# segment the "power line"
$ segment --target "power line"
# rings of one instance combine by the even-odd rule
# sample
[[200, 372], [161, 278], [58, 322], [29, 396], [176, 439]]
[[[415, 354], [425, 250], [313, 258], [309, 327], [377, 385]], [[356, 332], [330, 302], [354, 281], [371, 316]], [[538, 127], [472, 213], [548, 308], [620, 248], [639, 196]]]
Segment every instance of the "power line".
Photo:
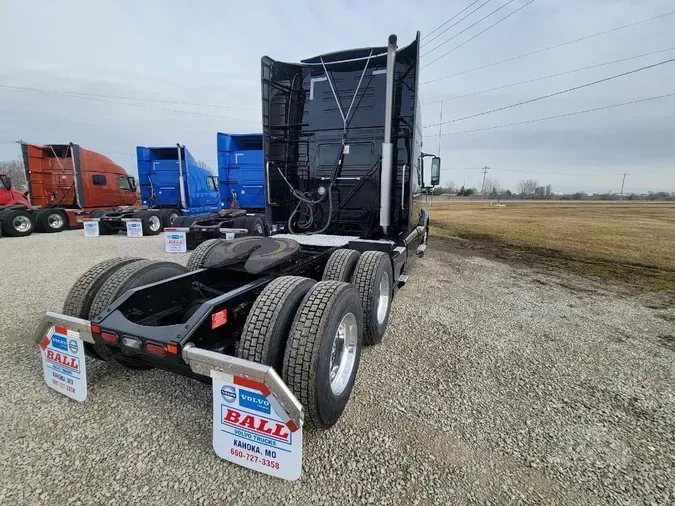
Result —
[[480, 1], [481, 0], [474, 0], [472, 3], [453, 16], [437, 27], [421, 38], [422, 41], [429, 36], [441, 28], [468, 9]]
[[479, 32], [460, 44], [456, 46], [431, 62], [421, 67], [421, 69], [425, 68], [436, 62], [458, 49], [479, 36], [507, 19], [529, 5], [536, 0], [530, 0], [530, 1], [497, 21], [483, 30]]
[[472, 28], [493, 14], [507, 6], [515, 0], [509, 0], [507, 3], [496, 9], [474, 23], [463, 30], [454, 35], [450, 38], [440, 44], [432, 49], [421, 55], [423, 57], [429, 54], [452, 40], [468, 30]]
[[[443, 122], [443, 124], [452, 123], [496, 112], [531, 103], [567, 93], [608, 81], [649, 69], [657, 67], [665, 64], [674, 62], [675, 58], [674, 58], [629, 71], [588, 83], [556, 92], [531, 99], [506, 106], [491, 110]], [[434, 124], [423, 127], [428, 128], [438, 126], [438, 124]]]
[[100, 98], [106, 98], [120, 100], [130, 100], [148, 102], [153, 102], [180, 105], [217, 108], [253, 111], [257, 111], [259, 109], [234, 107], [216, 104], [205, 104], [186, 102], [167, 100], [146, 98], [134, 97], [127, 97], [111, 95], [86, 93], [63, 90], [54, 90], [6, 85], [0, 85], [0, 87], [4, 88], [31, 91], [48, 92], [57, 92], [70, 95], [91, 97]]
[[[487, 0], [482, 4], [478, 7], [463, 17], [441, 32], [423, 44], [428, 44], [439, 37], [474, 13], [492, 0]], [[472, 6], [480, 0], [476, 0], [466, 8], [449, 20], [445, 24], [453, 19], [466, 10]]]
[[636, 22], [593, 34], [580, 38], [572, 40], [552, 46], [527, 53], [474, 68], [446, 76], [421, 83], [422, 84], [428, 84], [439, 81], [462, 75], [519, 59], [536, 54], [565, 46], [571, 44], [596, 37], [641, 24], [675, 14], [675, 11], [671, 11], [651, 18], [649, 18]]
[[140, 104], [107, 100], [99, 98], [72, 94], [55, 90], [32, 88], [21, 88], [4, 85], [0, 85], [0, 88], [21, 89], [21, 90], [69, 97], [115, 104], [118, 105], [122, 105], [173, 112], [222, 119], [247, 122], [259, 122], [256, 120], [250, 120], [239, 118], [220, 116], [193, 111], [189, 111], [166, 108]]
[[521, 125], [533, 123], [577, 115], [594, 112], [602, 110], [640, 103], [656, 100], [673, 96], [675, 96], [675, 92], [669, 94], [661, 95], [612, 105], [589, 109], [558, 115], [518, 122], [500, 125], [469, 130], [445, 133], [443, 136], [455, 135], [485, 131]]
[[648, 56], [665, 52], [675, 50], [675, 47], [669, 48], [624, 58], [572, 70], [564, 72], [549, 75], [509, 84], [493, 88], [483, 90], [465, 94], [448, 97], [423, 104], [424, 106], [438, 103], [476, 95], [489, 92], [495, 91], [543, 80], [570, 74], [586, 70], [597, 68], [608, 65]]

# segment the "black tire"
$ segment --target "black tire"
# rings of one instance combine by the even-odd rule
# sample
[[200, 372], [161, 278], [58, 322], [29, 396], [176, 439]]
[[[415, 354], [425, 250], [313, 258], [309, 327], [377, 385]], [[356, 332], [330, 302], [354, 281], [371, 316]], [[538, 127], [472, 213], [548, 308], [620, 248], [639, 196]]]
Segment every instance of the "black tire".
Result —
[[[247, 216], [241, 216], [235, 218], [232, 223], [231, 228], [247, 228]], [[249, 232], [250, 233], [246, 236], [251, 235], [249, 230]]]
[[265, 224], [263, 219], [259, 216], [246, 216], [244, 220], [245, 226], [243, 227], [248, 229], [248, 233], [247, 236], [266, 236], [265, 229]]
[[349, 249], [338, 249], [331, 254], [325, 266], [323, 273], [322, 280], [327, 280], [351, 282], [351, 278], [357, 263], [360, 257], [360, 252]]
[[[98, 263], [85, 272], [75, 283], [71, 288], [67, 296], [62, 310], [64, 314], [84, 319], [89, 319], [91, 305], [98, 291], [106, 280], [119, 269], [133, 262], [141, 260], [137, 258], [130, 258], [118, 257]], [[105, 360], [105, 358], [98, 355], [89, 343], [85, 343], [85, 349], [91, 353], [95, 357]]]
[[[96, 294], [90, 307], [89, 316], [91, 321], [103, 313], [105, 309], [129, 289], [160, 281], [187, 272], [186, 268], [179, 264], [171, 262], [163, 262], [148, 260], [140, 260], [124, 266], [106, 279]], [[113, 352], [107, 345], [97, 343], [92, 346], [97, 354], [105, 360], [112, 358]], [[131, 364], [137, 369], [152, 368], [141, 361], [136, 361], [130, 358], [126, 358], [119, 363], [127, 367]]]
[[[367, 251], [362, 254], [353, 273], [351, 282], [357, 289], [361, 297], [363, 312], [364, 331], [363, 338], [364, 345], [372, 345], [380, 343], [386, 330], [390, 313], [393, 290], [393, 276], [391, 262], [387, 254], [379, 251]], [[378, 307], [380, 300], [380, 284], [386, 274], [388, 278], [388, 284], [389, 290], [386, 308], [383, 318], [378, 318]]]
[[[99, 235], [116, 235], [118, 232], [118, 230], [111, 227], [104, 222], [99, 220]], [[99, 210], [100, 211], [92, 211], [89, 216], [92, 218], [101, 218], [106, 215], [107, 211], [103, 211]]]
[[7, 209], [0, 216], [0, 225], [5, 236], [12, 237], [24, 237], [32, 234], [36, 227], [32, 215], [24, 209]]
[[171, 226], [174, 227], [182, 227], [187, 226], [183, 224], [188, 217], [184, 216], [180, 216], [176, 218]]
[[180, 217], [180, 212], [176, 209], [162, 209], [158, 212], [163, 226], [163, 228], [169, 227], [173, 227], [176, 219]]
[[[306, 410], [306, 421], [310, 426], [325, 429], [335, 424], [343, 412], [351, 393], [358, 368], [361, 353], [363, 332], [362, 311], [359, 294], [353, 286], [347, 283], [335, 281], [321, 281], [313, 286], [303, 299], [291, 327], [284, 357], [282, 377], [288, 386]], [[356, 334], [355, 338], [352, 369], [343, 389], [336, 395], [331, 388], [329, 374], [334, 340], [340, 323], [350, 312], [353, 316]]]
[[67, 214], [62, 209], [54, 209], [46, 208], [38, 211], [34, 216], [38, 231], [44, 233], [53, 233], [60, 232], [68, 228], [69, 224]]
[[286, 342], [297, 310], [302, 300], [316, 281], [311, 279], [297, 276], [283, 276], [276, 279], [266, 286], [256, 299], [247, 317], [236, 352], [236, 357], [271, 366], [281, 375], [282, 371]]
[[151, 236], [158, 235], [164, 229], [160, 215], [157, 213], [146, 210], [142, 210], [134, 213], [132, 217], [141, 219], [143, 235], [146, 236]]
[[223, 239], [210, 239], [200, 244], [197, 248], [195, 248], [192, 252], [186, 264], [187, 271], [192, 271], [204, 268], [202, 267], [205, 260], [209, 253], [217, 243]]

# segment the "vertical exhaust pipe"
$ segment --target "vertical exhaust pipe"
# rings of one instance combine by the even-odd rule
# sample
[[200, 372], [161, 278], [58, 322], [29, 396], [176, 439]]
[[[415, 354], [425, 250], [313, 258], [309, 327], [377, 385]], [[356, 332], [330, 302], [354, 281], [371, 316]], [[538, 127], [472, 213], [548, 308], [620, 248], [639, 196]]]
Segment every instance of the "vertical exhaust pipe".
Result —
[[182, 209], [187, 209], [185, 194], [184, 178], [182, 162], [182, 157], [181, 146], [178, 142], [177, 146], [178, 158], [179, 182], [180, 200]]
[[391, 194], [393, 174], [393, 146], [391, 140], [392, 121], [393, 111], [393, 99], [394, 77], [397, 43], [397, 36], [393, 34], [388, 38], [386, 73], [386, 88], [385, 111], [384, 140], [382, 144], [382, 162], [380, 180], [380, 224], [383, 234], [387, 235], [389, 231], [391, 219]]

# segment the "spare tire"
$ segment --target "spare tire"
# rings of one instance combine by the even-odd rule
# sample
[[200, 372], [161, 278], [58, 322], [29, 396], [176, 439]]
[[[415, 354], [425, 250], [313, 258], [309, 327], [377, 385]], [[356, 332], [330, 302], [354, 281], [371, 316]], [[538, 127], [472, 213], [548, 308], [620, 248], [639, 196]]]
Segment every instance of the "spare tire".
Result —
[[[123, 267], [107, 278], [96, 294], [90, 307], [89, 319], [94, 320], [103, 313], [105, 309], [127, 291], [127, 290], [167, 279], [188, 272], [185, 267], [174, 262], [143, 260], [139, 260]], [[96, 342], [93, 346], [97, 354], [105, 360], [112, 358], [113, 352], [107, 345]], [[140, 361], [126, 357], [123, 361], [117, 360], [127, 367], [138, 368], [151, 367]]]

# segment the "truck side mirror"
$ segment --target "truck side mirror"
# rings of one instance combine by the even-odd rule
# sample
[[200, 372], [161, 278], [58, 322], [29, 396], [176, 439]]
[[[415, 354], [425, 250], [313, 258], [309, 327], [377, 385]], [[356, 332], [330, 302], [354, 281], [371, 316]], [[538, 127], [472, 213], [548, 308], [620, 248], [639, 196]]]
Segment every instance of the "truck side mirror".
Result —
[[440, 181], [440, 171], [441, 161], [440, 157], [433, 157], [431, 167], [431, 186], [435, 186], [439, 185]]

